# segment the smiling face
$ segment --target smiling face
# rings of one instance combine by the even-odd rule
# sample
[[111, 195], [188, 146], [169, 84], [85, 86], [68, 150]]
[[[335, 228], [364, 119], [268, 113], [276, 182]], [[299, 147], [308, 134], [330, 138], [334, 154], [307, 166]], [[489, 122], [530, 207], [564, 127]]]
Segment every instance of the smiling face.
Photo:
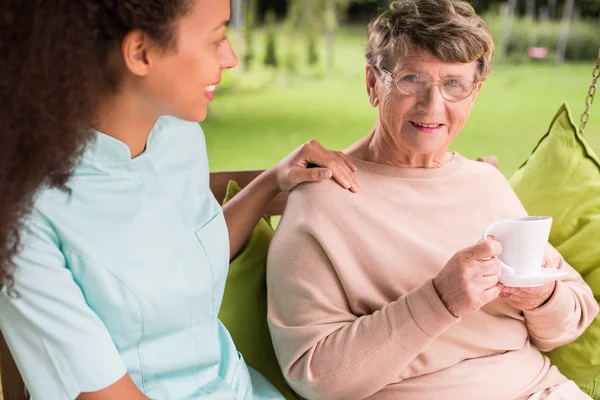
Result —
[[[176, 21], [175, 42], [174, 48], [165, 51], [157, 46], [147, 48], [142, 55], [136, 55], [136, 49], [124, 50], [125, 54], [131, 54], [128, 65], [132, 73], [140, 78], [135, 81], [136, 91], [158, 115], [171, 115], [185, 120], [199, 122], [206, 118], [209, 102], [213, 100], [215, 86], [220, 82], [222, 70], [237, 66], [238, 60], [226, 36], [226, 29], [230, 16], [230, 4], [228, 0], [192, 0], [192, 7], [188, 13]], [[131, 39], [131, 46], [136, 46], [136, 41]], [[144, 57], [144, 64], [139, 61], [139, 57]]]
[[[394, 78], [371, 67], [367, 67], [367, 88], [372, 104], [379, 104], [379, 134], [391, 152], [402, 153], [401, 157], [409, 160], [424, 159], [443, 159], [450, 143], [459, 134], [470, 114], [471, 109], [482, 86], [481, 82], [476, 83], [473, 92], [464, 99], [457, 101], [449, 101], [442, 96], [442, 90], [451, 93], [459, 82], [467, 82], [473, 87], [477, 70], [477, 63], [445, 63], [426, 53], [413, 53], [403, 58], [401, 67], [393, 74]], [[424, 82], [419, 87], [426, 88], [428, 82], [435, 83], [420, 93], [411, 95], [401, 92], [398, 87], [418, 86], [414, 82]]]

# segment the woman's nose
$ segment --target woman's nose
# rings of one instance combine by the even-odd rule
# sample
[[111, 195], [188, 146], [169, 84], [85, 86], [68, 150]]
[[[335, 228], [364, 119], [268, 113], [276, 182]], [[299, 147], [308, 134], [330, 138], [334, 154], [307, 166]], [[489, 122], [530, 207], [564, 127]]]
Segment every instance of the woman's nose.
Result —
[[227, 47], [224, 51], [224, 53], [223, 57], [221, 61], [221, 65], [222, 69], [229, 69], [233, 68], [238, 65], [238, 58], [230, 44], [228, 40], [227, 42]]

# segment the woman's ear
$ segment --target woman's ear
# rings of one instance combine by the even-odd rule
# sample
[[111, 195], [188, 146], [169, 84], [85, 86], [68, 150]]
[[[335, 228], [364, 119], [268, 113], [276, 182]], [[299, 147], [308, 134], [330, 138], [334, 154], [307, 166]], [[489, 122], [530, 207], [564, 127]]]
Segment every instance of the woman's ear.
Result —
[[370, 103], [373, 107], [377, 107], [379, 105], [379, 101], [377, 91], [377, 80], [378, 82], [377, 74], [373, 67], [366, 65], [366, 83], [367, 93], [369, 97]]
[[137, 76], [145, 76], [150, 72], [151, 64], [151, 54], [154, 50], [152, 41], [145, 32], [135, 30], [128, 33], [122, 40], [120, 48], [124, 63], [130, 72]]
[[474, 103], [480, 93], [482, 88], [483, 88], [483, 81], [482, 83], [481, 81], [477, 83], [475, 88], [474, 93], [472, 100], [473, 104]]

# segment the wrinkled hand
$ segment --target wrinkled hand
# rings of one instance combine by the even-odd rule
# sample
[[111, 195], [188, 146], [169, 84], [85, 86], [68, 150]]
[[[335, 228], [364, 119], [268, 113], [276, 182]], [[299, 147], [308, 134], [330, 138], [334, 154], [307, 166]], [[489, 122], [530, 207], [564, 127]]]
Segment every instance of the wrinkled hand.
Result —
[[360, 186], [355, 174], [356, 168], [350, 157], [339, 151], [332, 151], [325, 149], [317, 140], [311, 140], [297, 149], [288, 156], [273, 167], [275, 169], [277, 182], [279, 189], [286, 192], [290, 191], [296, 186], [301, 183], [311, 181], [323, 181], [333, 177], [342, 187], [353, 192], [357, 192]]
[[477, 161], [486, 163], [490, 165], [491, 165], [497, 169], [500, 169], [499, 162], [498, 158], [495, 156], [482, 156], [477, 159]]
[[475, 245], [457, 252], [450, 260], [433, 281], [435, 288], [442, 301], [449, 311], [456, 317], [461, 317], [477, 310], [497, 298], [504, 286], [498, 283], [498, 275], [501, 269], [500, 261], [496, 258], [502, 251], [502, 247], [500, 243], [494, 240], [483, 240]]
[[[505, 287], [500, 295], [506, 303], [522, 311], [528, 311], [539, 307], [546, 303], [555, 291], [556, 281], [551, 281], [539, 287], [514, 288], [510, 287]], [[558, 251], [548, 244], [544, 259], [544, 268], [558, 269], [562, 262], [562, 257]]]

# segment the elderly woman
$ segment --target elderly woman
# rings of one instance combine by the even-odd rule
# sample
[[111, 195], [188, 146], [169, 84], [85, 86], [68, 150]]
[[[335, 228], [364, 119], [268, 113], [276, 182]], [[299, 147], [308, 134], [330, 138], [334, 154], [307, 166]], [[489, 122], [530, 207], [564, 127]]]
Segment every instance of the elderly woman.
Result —
[[584, 331], [599, 310], [588, 286], [552, 247], [548, 247], [547, 267], [568, 270], [566, 278], [534, 288], [508, 288], [499, 283], [499, 263], [495, 257], [503, 251], [500, 244], [492, 239], [477, 242], [485, 226], [493, 221], [527, 215], [505, 178], [494, 168], [446, 150], [463, 128], [488, 72], [494, 46], [488, 28], [468, 3], [450, 0], [408, 0], [397, 2], [370, 24], [367, 51], [366, 81], [370, 103], [380, 111], [373, 132], [347, 150], [357, 167], [362, 189], [356, 194], [341, 190], [333, 183], [301, 185], [291, 194], [287, 209], [272, 243], [268, 262], [269, 322], [279, 362], [291, 387], [308, 399], [444, 399], [457, 400], [532, 399], [583, 399], [588, 398], [540, 353], [573, 341]]

